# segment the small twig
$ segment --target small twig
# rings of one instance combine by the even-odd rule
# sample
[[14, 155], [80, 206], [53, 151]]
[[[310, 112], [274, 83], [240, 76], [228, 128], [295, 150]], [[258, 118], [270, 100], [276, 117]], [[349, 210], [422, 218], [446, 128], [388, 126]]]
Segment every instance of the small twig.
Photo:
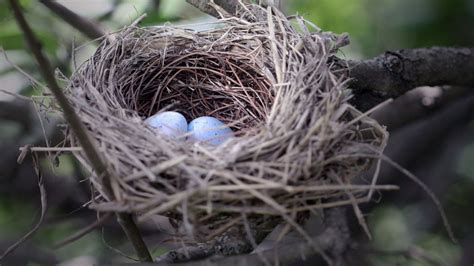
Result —
[[[106, 248], [110, 249], [113, 253], [114, 252], [120, 256], [124, 257], [132, 261], [138, 262], [140, 261], [130, 256], [123, 252], [119, 249], [114, 247], [107, 242], [105, 238], [105, 228], [103, 227], [101, 231], [102, 231], [102, 242]], [[140, 265], [140, 263], [134, 263], [134, 265]]]
[[381, 159], [395, 168], [406, 176], [418, 185], [428, 195], [435, 205], [441, 217], [441, 219], [449, 237], [453, 243], [457, 244], [458, 243], [457, 239], [454, 235], [453, 231], [441, 203], [438, 198], [430, 188], [426, 184], [413, 174], [409, 171], [388, 157], [384, 155], [380, 155]]
[[[386, 155], [382, 154], [375, 156], [372, 154], [365, 154], [361, 153], [361, 154], [356, 155], [357, 157], [362, 156], [371, 157], [375, 159], [380, 159], [387, 163], [403, 174], [411, 180], [421, 188], [429, 197], [434, 204], [438, 211], [440, 215], [441, 219], [449, 237], [453, 243], [458, 244], [457, 238], [455, 237], [452, 229], [446, 214], [440, 201], [434, 193], [425, 183], [412, 173], [408, 170], [399, 164], [394, 161]], [[366, 146], [368, 150], [372, 152], [374, 151], [372, 147]], [[347, 158], [348, 158], [354, 155], [348, 155]]]
[[[57, 83], [50, 63], [42, 51], [42, 45], [36, 38], [32, 30], [25, 19], [18, 3], [16, 0], [9, 0], [10, 5], [16, 20], [24, 35], [25, 39], [29, 46], [39, 66], [39, 70], [63, 111], [65, 118], [75, 135], [83, 149], [89, 161], [95, 170], [97, 176], [103, 177], [102, 182], [105, 193], [112, 199], [114, 198], [110, 182], [111, 176], [100, 154], [96, 149], [90, 137], [81, 121], [66, 97], [64, 93]], [[122, 227], [135, 249], [140, 260], [145, 261], [152, 261], [152, 258], [140, 234], [136, 225], [129, 214], [123, 213], [116, 213], [119, 221], [129, 221], [126, 223], [121, 223]]]
[[[41, 246], [33, 244], [24, 244], [16, 249], [13, 253], [0, 262], [2, 266], [3, 265], [38, 265], [57, 265], [61, 262], [57, 255], [50, 251], [41, 247]], [[0, 239], [0, 250], [4, 250], [10, 246], [9, 240], [4, 239]]]
[[83, 151], [82, 147], [28, 147], [24, 146], [26, 147], [20, 147], [19, 150], [21, 151], [28, 150], [32, 152], [70, 152]]
[[86, 36], [91, 39], [98, 39], [103, 37], [107, 34], [102, 28], [98, 22], [90, 20], [77, 14], [59, 3], [55, 1], [47, 0], [40, 0], [41, 3], [53, 12], [70, 25], [75, 28]]
[[42, 174], [39, 168], [37, 157], [33, 154], [33, 160], [35, 171], [38, 177], [38, 185], [40, 193], [41, 199], [41, 214], [39, 220], [31, 230], [12, 245], [6, 250], [3, 253], [0, 257], [0, 262], [23, 243], [32, 237], [37, 231], [41, 226], [44, 220], [47, 209], [47, 195], [43, 181]]
[[53, 245], [53, 249], [58, 249], [63, 247], [81, 238], [94, 230], [100, 226], [105, 222], [111, 217], [114, 215], [111, 213], [107, 213], [91, 224], [84, 228], [58, 242]]

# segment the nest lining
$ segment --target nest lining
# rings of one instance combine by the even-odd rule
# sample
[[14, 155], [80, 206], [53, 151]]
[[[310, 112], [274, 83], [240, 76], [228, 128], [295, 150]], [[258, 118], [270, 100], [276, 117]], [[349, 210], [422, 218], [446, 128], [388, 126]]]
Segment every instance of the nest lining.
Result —
[[[293, 224], [314, 209], [353, 203], [364, 198], [376, 187], [352, 185], [352, 180], [370, 165], [383, 150], [387, 137], [386, 131], [375, 121], [363, 115], [348, 104], [349, 94], [346, 88], [346, 80], [336, 77], [328, 60], [338, 49], [335, 35], [319, 31], [311, 32], [303, 18], [295, 17], [291, 21], [275, 9], [271, 14], [257, 6], [241, 6], [237, 16], [220, 19], [218, 29], [198, 32], [169, 25], [146, 28], [130, 26], [117, 33], [112, 42], [104, 41], [93, 56], [72, 75], [66, 92], [76, 111], [98, 144], [115, 178], [110, 180], [115, 200], [108, 199], [102, 191], [101, 178], [93, 175], [91, 180], [101, 197], [90, 206], [100, 211], [127, 211], [137, 213], [142, 220], [158, 214], [167, 216], [196, 236], [214, 236], [233, 226], [249, 221], [260, 230], [282, 220]], [[212, 115], [231, 125], [239, 136], [217, 147], [157, 137], [143, 122], [144, 118], [161, 110], [177, 110], [190, 119], [204, 115]], [[84, 165], [89, 166], [83, 153], [76, 153]]]

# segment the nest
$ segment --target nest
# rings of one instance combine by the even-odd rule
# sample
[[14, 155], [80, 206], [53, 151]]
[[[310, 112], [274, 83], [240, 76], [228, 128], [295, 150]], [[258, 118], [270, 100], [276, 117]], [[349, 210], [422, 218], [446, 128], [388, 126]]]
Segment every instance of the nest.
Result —
[[[172, 223], [200, 241], [216, 236], [231, 227], [248, 225], [260, 232], [270, 229], [277, 223], [284, 222], [296, 227], [312, 210], [350, 204], [367, 198], [375, 187], [371, 179], [368, 185], [355, 185], [352, 180], [371, 165], [384, 148], [387, 137], [386, 131], [376, 122], [358, 111], [348, 103], [350, 92], [346, 89], [347, 79], [335, 74], [329, 60], [339, 49], [338, 36], [321, 31], [299, 16], [288, 18], [277, 11], [250, 5], [238, 7], [237, 16], [225, 16], [216, 22], [216, 28], [199, 32], [171, 25], [143, 28], [133, 25], [114, 34], [114, 39], [103, 42], [92, 57], [75, 71], [69, 82], [67, 96], [103, 155], [114, 178], [109, 180], [114, 199], [108, 198], [103, 189], [103, 179], [93, 174], [91, 180], [97, 193], [91, 206], [100, 211], [134, 212], [142, 221], [156, 214], [169, 217]], [[157, 136], [142, 120], [161, 110], [180, 111], [188, 120], [205, 115], [217, 117], [233, 128], [237, 136], [218, 146], [178, 141]], [[84, 154], [78, 151], [77, 156], [85, 166], [89, 165]], [[77, 143], [71, 135], [72, 144]]]

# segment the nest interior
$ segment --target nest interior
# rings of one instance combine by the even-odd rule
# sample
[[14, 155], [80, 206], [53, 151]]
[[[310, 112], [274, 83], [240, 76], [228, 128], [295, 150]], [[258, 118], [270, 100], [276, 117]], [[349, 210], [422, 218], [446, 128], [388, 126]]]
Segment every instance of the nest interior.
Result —
[[[221, 34], [216, 32], [196, 40], [191, 40], [185, 37], [174, 36], [166, 39], [151, 37], [151, 49], [138, 52], [140, 56], [134, 59], [135, 68], [125, 65], [122, 70], [119, 90], [114, 91], [118, 98], [124, 99], [123, 107], [135, 111], [141, 116], [146, 117], [164, 109], [180, 111], [189, 120], [205, 115], [213, 116], [232, 126], [237, 133], [257, 126], [261, 122], [265, 120], [274, 97], [270, 88], [270, 83], [261, 71], [262, 67], [252, 55], [251, 47], [245, 45], [246, 41], [242, 40], [227, 42], [218, 42], [212, 47], [210, 42], [217, 41]], [[166, 29], [162, 32], [156, 31], [152, 34], [166, 34]]]
[[[350, 94], [346, 88], [347, 80], [334, 74], [328, 59], [338, 51], [337, 35], [320, 31], [309, 22], [298, 16], [289, 19], [277, 10], [266, 9], [253, 5], [241, 5], [236, 16], [223, 16], [211, 30], [197, 31], [171, 25], [143, 28], [133, 25], [115, 33], [112, 40], [104, 41], [93, 56], [75, 71], [70, 79], [66, 94], [104, 156], [114, 177], [110, 181], [114, 199], [107, 197], [103, 190], [103, 180], [93, 173], [91, 180], [99, 196], [90, 206], [101, 211], [134, 211], [143, 221], [157, 214], [172, 218], [179, 232], [207, 240], [235, 225], [251, 224], [253, 230], [271, 227], [277, 222], [287, 222], [294, 227], [306, 214], [317, 209], [343, 205], [365, 200], [376, 187], [370, 176], [366, 186], [352, 184], [353, 179], [366, 169], [383, 150], [387, 137], [386, 131], [377, 123], [348, 104]], [[143, 119], [161, 110], [175, 110], [184, 114], [188, 120], [203, 115], [212, 115], [229, 124], [237, 133], [236, 137], [216, 147], [159, 137], [143, 123]], [[78, 151], [75, 155], [86, 167], [90, 167], [84, 154]], [[71, 143], [77, 143], [72, 135]]]

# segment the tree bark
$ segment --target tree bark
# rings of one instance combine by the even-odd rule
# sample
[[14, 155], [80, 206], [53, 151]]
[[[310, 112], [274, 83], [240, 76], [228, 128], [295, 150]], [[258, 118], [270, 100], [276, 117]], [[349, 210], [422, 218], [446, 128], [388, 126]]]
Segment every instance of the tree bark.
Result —
[[352, 80], [349, 84], [354, 94], [354, 104], [363, 110], [367, 110], [384, 100], [390, 98], [395, 98], [414, 88], [422, 86], [438, 86], [445, 85], [474, 87], [474, 48], [463, 48], [434, 47], [430, 48], [406, 49], [395, 51], [389, 51], [372, 59], [359, 61], [335, 59], [336, 65], [343, 70]]

